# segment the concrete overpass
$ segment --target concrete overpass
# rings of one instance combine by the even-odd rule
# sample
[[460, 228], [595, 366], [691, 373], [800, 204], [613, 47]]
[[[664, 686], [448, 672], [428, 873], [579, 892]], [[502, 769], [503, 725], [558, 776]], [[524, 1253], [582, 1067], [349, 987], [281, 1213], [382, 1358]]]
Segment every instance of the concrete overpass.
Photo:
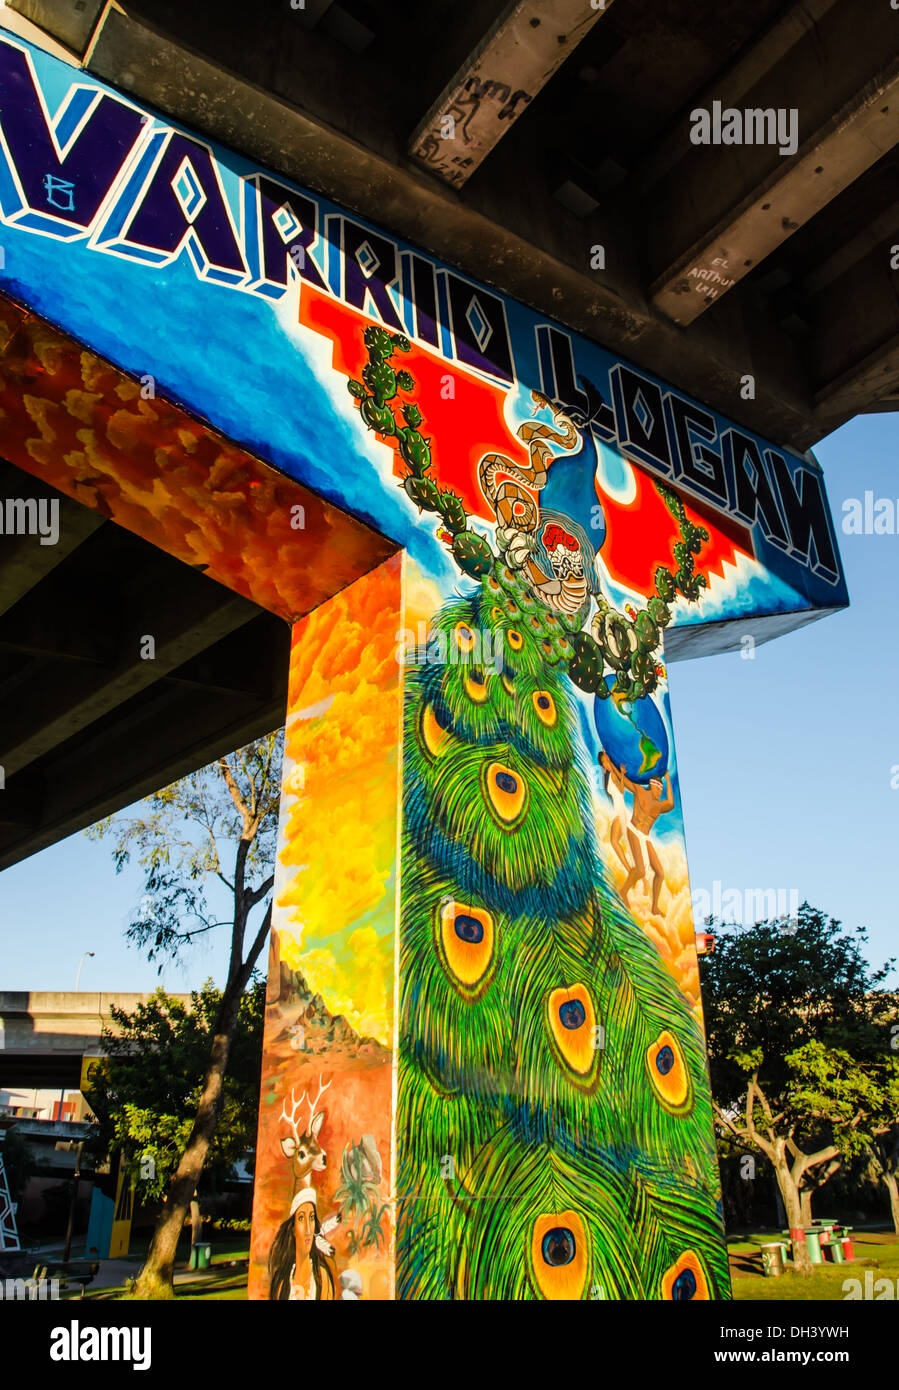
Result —
[[[116, 1034], [120, 1031], [112, 1015], [112, 1006], [131, 1012], [152, 996], [144, 993], [112, 992], [44, 992], [0, 991], [0, 1085], [4, 1088], [38, 1088], [79, 1089], [83, 1057], [101, 1054], [101, 1034], [104, 1027]], [[173, 997], [189, 1006], [190, 995], [180, 994]]]
[[[899, 393], [899, 310], [889, 247], [896, 240], [899, 119], [899, 42], [895, 10], [880, 0], [761, 0], [749, 7], [735, 0], [609, 0], [592, 5], [585, 0], [437, 0], [399, 8], [390, 0], [306, 0], [303, 6], [220, 0], [214, 13], [173, 0], [11, 0], [10, 6], [89, 72], [246, 155], [309, 186], [592, 337], [776, 441], [803, 450], [859, 411], [881, 406]], [[693, 142], [695, 109], [715, 110], [796, 112], [796, 151], [708, 132], [714, 147]], [[439, 123], [448, 114], [461, 130], [441, 140]], [[744, 374], [755, 376], [755, 398], [740, 394]], [[605, 249], [602, 269], [590, 265], [594, 246]]]
[[[883, 0], [762, 0], [750, 7], [728, 0], [606, 0], [605, 4], [442, 0], [398, 9], [390, 0], [307, 0], [303, 6], [221, 0], [214, 13], [171, 0], [10, 0], [1, 22], [137, 100], [326, 196], [601, 343], [767, 438], [802, 451], [859, 411], [892, 409], [899, 398], [899, 306], [892, 244], [899, 228], [899, 35], [896, 14]], [[278, 725], [285, 705], [289, 632], [284, 620], [217, 583], [9, 464], [0, 464], [0, 495], [58, 501], [64, 540], [52, 547], [4, 534], [0, 558], [0, 760], [10, 783], [0, 799], [0, 869]], [[330, 593], [392, 552], [392, 543], [296, 487], [305, 507], [318, 509], [338, 553], [360, 555], [355, 571], [328, 576]], [[41, 400], [51, 384], [34, 374], [36, 325], [4, 316], [0, 388]], [[728, 144], [720, 130], [725, 110], [784, 113], [786, 144]], [[165, 439], [198, 429], [199, 458], [214, 460], [221, 438], [167, 403]], [[311, 564], [292, 619], [325, 598]], [[698, 109], [718, 114], [710, 147], [693, 143]], [[59, 334], [51, 346], [58, 359], [77, 363], [82, 345]], [[158, 636], [157, 659], [143, 661], [138, 648], [146, 631]], [[111, 367], [107, 397], [134, 387]], [[137, 576], [125, 587], [103, 583], [112, 572]], [[454, 139], [441, 141], [448, 115]]]

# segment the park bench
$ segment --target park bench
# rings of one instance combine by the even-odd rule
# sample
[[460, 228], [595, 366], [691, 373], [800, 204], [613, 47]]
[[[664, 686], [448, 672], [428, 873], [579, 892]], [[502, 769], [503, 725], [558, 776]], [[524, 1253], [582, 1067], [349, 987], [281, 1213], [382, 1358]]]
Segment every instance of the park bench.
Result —
[[[838, 1263], [855, 1260], [851, 1236], [852, 1228], [831, 1219], [820, 1219], [812, 1222], [810, 1227], [804, 1228], [807, 1246], [813, 1265], [827, 1262]], [[781, 1231], [781, 1242], [776, 1242], [782, 1246], [784, 1263], [792, 1251], [791, 1231]]]
[[50, 1262], [36, 1266], [33, 1277], [38, 1281], [45, 1279], [59, 1279], [59, 1290], [71, 1298], [73, 1289], [77, 1289], [77, 1298], [83, 1298], [85, 1288], [92, 1282], [100, 1267], [98, 1261], [86, 1260], [70, 1260], [66, 1262]]

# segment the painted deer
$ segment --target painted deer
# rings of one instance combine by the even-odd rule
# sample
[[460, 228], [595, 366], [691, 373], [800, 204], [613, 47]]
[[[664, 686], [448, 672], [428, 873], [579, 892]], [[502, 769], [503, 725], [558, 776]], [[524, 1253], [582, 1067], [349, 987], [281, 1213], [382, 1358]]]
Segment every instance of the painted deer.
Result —
[[[294, 1196], [304, 1188], [313, 1185], [313, 1173], [324, 1171], [327, 1161], [326, 1153], [319, 1141], [319, 1136], [326, 1112], [318, 1109], [322, 1096], [332, 1083], [323, 1086], [320, 1074], [318, 1094], [314, 1102], [309, 1100], [305, 1089], [299, 1100], [295, 1099], [294, 1088], [291, 1089], [291, 1112], [287, 1113], [285, 1100], [280, 1118], [285, 1121], [291, 1131], [290, 1135], [280, 1138], [282, 1152], [291, 1162], [294, 1182], [293, 1191]], [[316, 1245], [326, 1255], [333, 1255], [334, 1250], [325, 1237], [339, 1224], [341, 1218], [339, 1212], [322, 1221], [320, 1231], [316, 1236]], [[304, 1101], [308, 1107], [309, 1118], [307, 1127], [301, 1130], [298, 1118]]]

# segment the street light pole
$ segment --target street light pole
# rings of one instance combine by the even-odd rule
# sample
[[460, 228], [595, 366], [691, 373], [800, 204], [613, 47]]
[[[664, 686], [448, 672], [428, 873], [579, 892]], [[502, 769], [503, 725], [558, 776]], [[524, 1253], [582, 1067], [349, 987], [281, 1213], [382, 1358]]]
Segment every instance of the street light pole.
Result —
[[76, 993], [79, 989], [81, 972], [84, 961], [87, 957], [92, 957], [96, 954], [92, 951], [86, 951], [81, 958], [76, 976]]
[[76, 1163], [73, 1178], [73, 1185], [69, 1210], [63, 1258], [63, 1262], [67, 1263], [70, 1258], [79, 1188], [82, 1154], [84, 1140], [77, 1144], [76, 1155]]

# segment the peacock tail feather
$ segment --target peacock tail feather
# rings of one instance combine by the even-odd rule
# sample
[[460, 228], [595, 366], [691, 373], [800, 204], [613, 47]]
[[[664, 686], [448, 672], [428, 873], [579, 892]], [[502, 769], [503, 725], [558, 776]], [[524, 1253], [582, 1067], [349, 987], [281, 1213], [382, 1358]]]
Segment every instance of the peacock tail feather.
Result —
[[610, 886], [598, 847], [588, 767], [568, 668], [580, 619], [545, 611], [522, 578], [498, 559], [476, 587], [446, 603], [430, 627], [438, 660], [422, 659], [406, 671], [398, 1073], [397, 1294], [410, 1299], [685, 1299], [729, 1297], [704, 1043], [699, 1025], [649, 940]]

